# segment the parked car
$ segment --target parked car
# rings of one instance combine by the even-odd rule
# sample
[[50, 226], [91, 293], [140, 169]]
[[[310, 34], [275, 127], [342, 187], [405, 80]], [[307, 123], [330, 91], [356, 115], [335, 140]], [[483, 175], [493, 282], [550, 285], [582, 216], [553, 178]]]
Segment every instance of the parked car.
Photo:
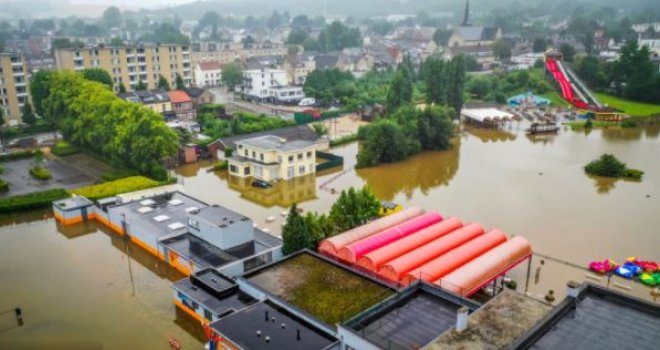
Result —
[[304, 98], [297, 104], [300, 106], [314, 106], [316, 105], [316, 101], [315, 98]]
[[254, 180], [252, 183], [253, 188], [254, 187], [261, 188], [268, 188], [272, 187], [272, 184], [262, 180]]

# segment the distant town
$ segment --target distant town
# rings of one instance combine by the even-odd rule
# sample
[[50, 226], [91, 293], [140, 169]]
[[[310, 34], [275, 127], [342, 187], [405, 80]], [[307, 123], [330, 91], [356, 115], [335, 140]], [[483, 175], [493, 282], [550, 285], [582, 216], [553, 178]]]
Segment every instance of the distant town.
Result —
[[0, 348], [15, 349], [492, 349], [655, 349], [660, 340], [660, 239], [657, 234], [660, 162], [655, 161], [660, 140], [660, 7], [652, 0], [624, 4], [611, 0], [568, 3], [450, 0], [298, 2], [182, 1], [177, 5], [84, 4], [10, 0], [0, 8], [0, 267]]

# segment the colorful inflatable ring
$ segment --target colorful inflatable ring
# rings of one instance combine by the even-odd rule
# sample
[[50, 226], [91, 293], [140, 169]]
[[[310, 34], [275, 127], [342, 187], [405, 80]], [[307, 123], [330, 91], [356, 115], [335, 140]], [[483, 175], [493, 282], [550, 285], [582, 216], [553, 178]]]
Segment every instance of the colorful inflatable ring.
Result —
[[651, 286], [655, 286], [657, 283], [656, 279], [650, 274], [646, 272], [643, 272], [639, 277], [640, 280], [643, 284]]

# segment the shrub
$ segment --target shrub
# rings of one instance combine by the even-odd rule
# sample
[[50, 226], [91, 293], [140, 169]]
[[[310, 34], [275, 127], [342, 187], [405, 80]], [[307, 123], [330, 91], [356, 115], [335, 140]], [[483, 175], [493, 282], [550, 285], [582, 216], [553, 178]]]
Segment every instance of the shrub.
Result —
[[620, 177], [624, 175], [626, 170], [626, 165], [618, 160], [617, 158], [610, 154], [603, 154], [600, 158], [589, 163], [585, 167], [585, 171], [589, 174], [598, 176], [613, 177]]
[[35, 166], [29, 170], [30, 175], [35, 178], [39, 180], [45, 181], [50, 179], [53, 177], [52, 176], [49, 170], [45, 168], [39, 166]]
[[52, 189], [44, 191], [35, 192], [25, 195], [16, 196], [0, 199], [0, 213], [6, 213], [31, 210], [45, 208], [51, 206], [52, 202], [58, 200], [70, 197], [70, 195], [65, 189]]
[[79, 152], [78, 148], [67, 141], [63, 140], [59, 140], [51, 149], [51, 152], [56, 155], [59, 156], [65, 156], [75, 154]]
[[9, 161], [22, 159], [31, 158], [38, 154], [43, 154], [41, 150], [37, 149], [38, 150], [33, 150], [14, 152], [0, 155], [0, 162], [4, 162]]
[[626, 169], [625, 174], [624, 172], [624, 177], [630, 178], [636, 180], [641, 180], [644, 174], [644, 172], [640, 170], [636, 169]]
[[347, 135], [334, 140], [330, 141], [330, 146], [332, 147], [356, 141], [360, 138], [358, 134], [350, 134], [352, 135]]
[[102, 180], [105, 182], [113, 181], [129, 177], [138, 175], [136, 171], [128, 169], [111, 169], [113, 170], [109, 170], [102, 173]]
[[163, 183], [154, 180], [143, 176], [133, 176], [117, 180], [80, 188], [69, 191], [73, 194], [83, 196], [91, 200], [97, 200], [102, 198], [111, 197], [119, 194], [137, 191], [162, 185]]
[[626, 128], [634, 128], [638, 126], [636, 122], [635, 121], [626, 119], [627, 120], [625, 120], [621, 122], [621, 127]]
[[589, 129], [593, 127], [593, 123], [591, 119], [589, 119], [585, 122], [584, 127], [585, 128]]
[[227, 169], [228, 167], [228, 162], [226, 161], [222, 161], [215, 163], [213, 166], [213, 170], [216, 171], [222, 171]]
[[0, 192], [7, 192], [9, 189], [9, 183], [7, 181], [0, 179]]

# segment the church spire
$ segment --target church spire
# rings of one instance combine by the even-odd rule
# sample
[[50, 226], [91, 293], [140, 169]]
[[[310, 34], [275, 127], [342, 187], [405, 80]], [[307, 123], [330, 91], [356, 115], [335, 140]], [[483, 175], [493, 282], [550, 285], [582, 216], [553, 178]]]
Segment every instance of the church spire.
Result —
[[462, 24], [462, 26], [469, 26], [469, 0], [466, 0], [465, 10], [464, 14], [464, 18]]

